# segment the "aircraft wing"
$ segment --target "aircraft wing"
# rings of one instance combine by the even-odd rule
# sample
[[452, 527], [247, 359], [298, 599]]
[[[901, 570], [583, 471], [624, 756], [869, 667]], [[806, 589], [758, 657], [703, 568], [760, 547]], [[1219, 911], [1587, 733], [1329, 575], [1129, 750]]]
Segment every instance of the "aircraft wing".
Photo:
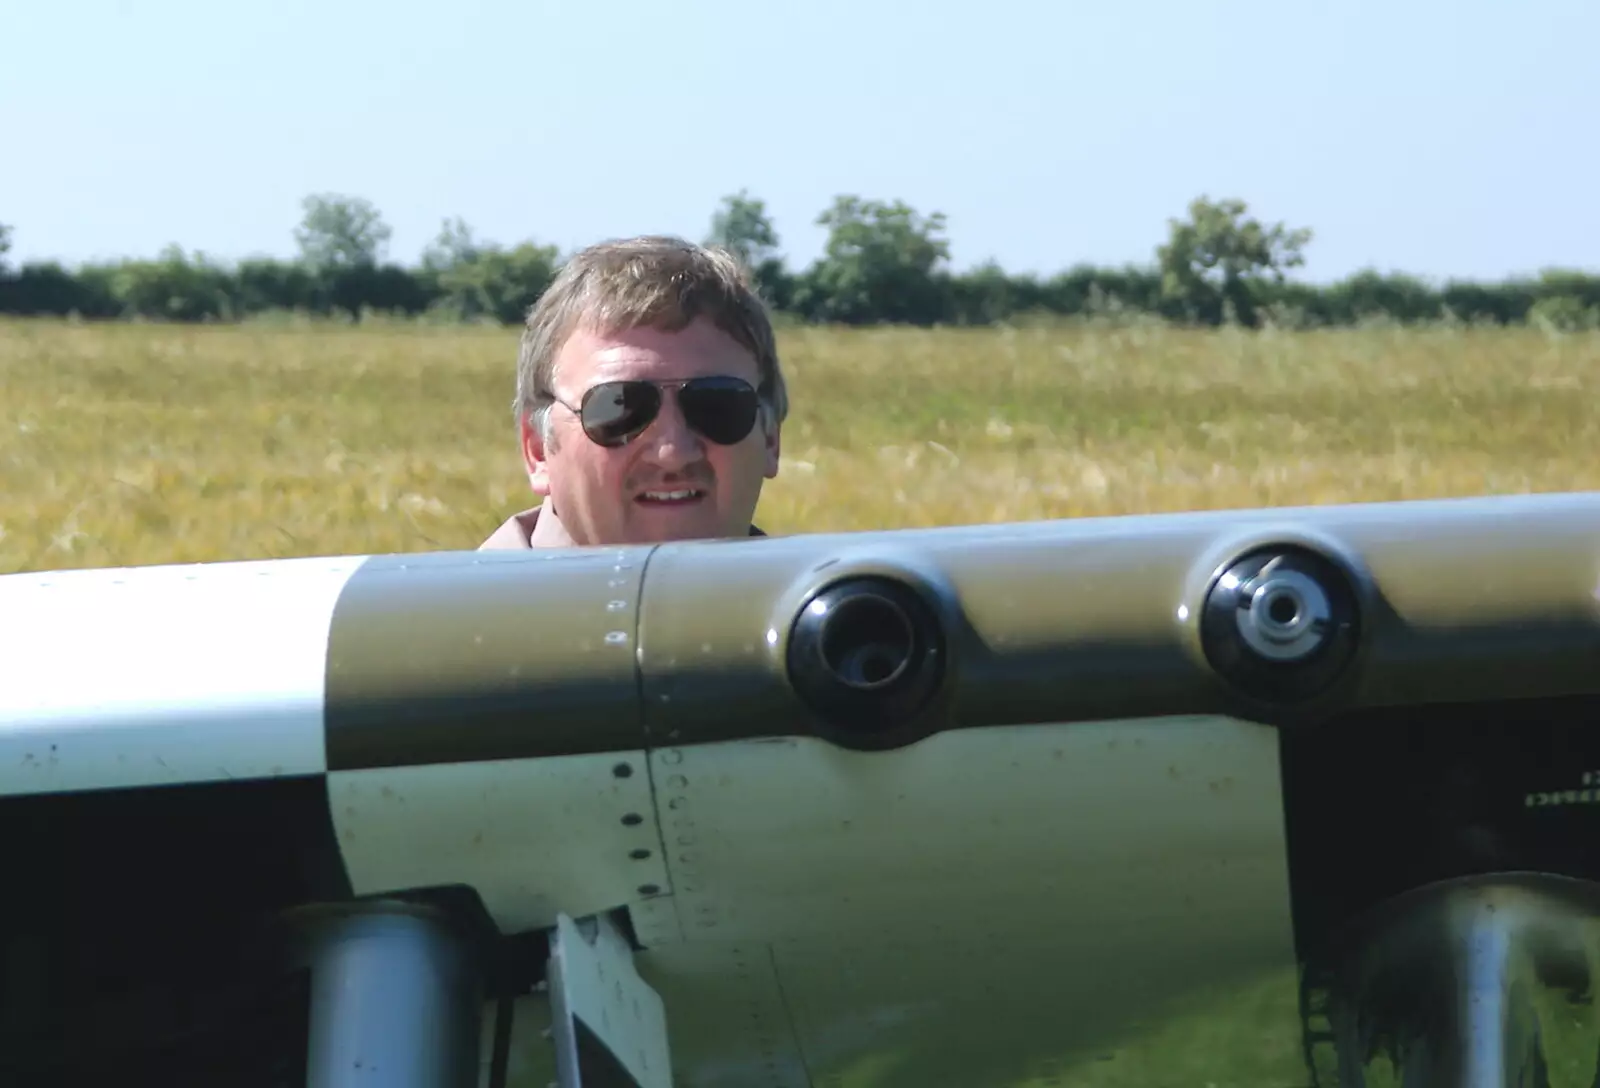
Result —
[[19, 1083], [113, 1078], [144, 1069], [235, 1084], [774, 1086], [1344, 1084], [1380, 1065], [1499, 1086], [1536, 1069], [1593, 1077], [1600, 1032], [1583, 1000], [1593, 963], [1594, 815], [1600, 795], [1600, 495], [1570, 494], [1177, 514], [610, 548], [337, 557], [12, 575], [0, 578], [0, 836], [13, 862], [0, 910], [0, 1070]]

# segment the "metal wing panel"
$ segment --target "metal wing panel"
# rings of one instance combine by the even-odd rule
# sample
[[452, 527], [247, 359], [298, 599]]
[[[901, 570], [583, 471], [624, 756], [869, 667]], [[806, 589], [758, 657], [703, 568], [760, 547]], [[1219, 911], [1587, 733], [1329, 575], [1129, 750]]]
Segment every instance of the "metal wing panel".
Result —
[[495, 922], [508, 934], [554, 925], [559, 912], [575, 917], [637, 903], [668, 891], [645, 756], [634, 644], [638, 595], [648, 548], [514, 553], [437, 553], [380, 557], [362, 571], [342, 596], [328, 643], [328, 786], [333, 825], [358, 896], [459, 884], [474, 887]]
[[22, 574], [0, 577], [0, 795], [155, 786], [321, 773], [326, 767], [323, 727], [325, 656], [335, 604], [364, 557], [347, 557]]
[[[333, 820], [354, 892], [357, 896], [462, 883], [475, 888], [492, 918], [508, 934], [554, 925], [559, 913], [581, 916], [656, 896], [668, 887], [641, 753], [580, 755], [331, 772], [327, 779]], [[640, 768], [625, 778], [615, 774], [620, 764]]]
[[[870, 1083], [881, 1086], [916, 1083], [1004, 1084], [1098, 1060], [1110, 1038], [1136, 1039], [1203, 1012], [1208, 997], [1222, 991], [1265, 1002], [1270, 1020], [1254, 1029], [1286, 1040], [1284, 1048], [1263, 1050], [1262, 1075], [1301, 1076], [1295, 962], [1276, 730], [1218, 716], [956, 730], [890, 753], [856, 753], [804, 738], [697, 746], [653, 752], [662, 827], [687, 948], [659, 961], [678, 964], [701, 946], [771, 945], [779, 988], [814, 1084]], [[711, 1015], [710, 985], [676, 973], [653, 981], [667, 998], [675, 1052], [681, 1055], [748, 1044], [748, 1025]], [[684, 1084], [716, 1083], [690, 1066]]]

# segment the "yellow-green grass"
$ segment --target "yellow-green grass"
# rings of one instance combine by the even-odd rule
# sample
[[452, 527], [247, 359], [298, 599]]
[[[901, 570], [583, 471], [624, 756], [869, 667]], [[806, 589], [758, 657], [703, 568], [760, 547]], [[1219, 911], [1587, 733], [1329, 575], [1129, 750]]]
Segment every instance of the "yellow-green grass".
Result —
[[[757, 521], [772, 533], [933, 525], [1120, 513], [1591, 488], [1600, 484], [1600, 333], [1553, 338], [1532, 330], [1438, 328], [1280, 333], [1060, 326], [963, 331], [785, 329], [780, 340], [794, 403], [784, 435], [782, 472], [764, 494]], [[510, 412], [516, 342], [514, 331], [415, 327], [177, 327], [0, 321], [0, 571], [476, 546], [506, 515], [532, 502], [519, 462]]]

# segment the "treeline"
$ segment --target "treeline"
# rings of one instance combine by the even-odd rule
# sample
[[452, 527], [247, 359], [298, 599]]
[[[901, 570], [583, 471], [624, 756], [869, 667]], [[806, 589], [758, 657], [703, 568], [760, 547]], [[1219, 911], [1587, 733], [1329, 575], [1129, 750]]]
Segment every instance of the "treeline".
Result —
[[[790, 268], [763, 202], [743, 192], [723, 198], [705, 239], [734, 249], [748, 265], [772, 307], [793, 321], [846, 324], [981, 325], [1039, 315], [1145, 317], [1180, 324], [1309, 327], [1346, 326], [1380, 319], [1405, 324], [1445, 321], [1532, 324], [1563, 330], [1600, 329], [1600, 275], [1558, 270], [1498, 283], [1450, 282], [1435, 285], [1409, 275], [1363, 272], [1326, 287], [1296, 282], [1287, 273], [1302, 264], [1312, 230], [1258, 222], [1240, 200], [1195, 199], [1184, 217], [1169, 220], [1167, 237], [1148, 266], [1098, 268], [1079, 265], [1048, 277], [1009, 274], [993, 263], [959, 274], [950, 270], [945, 216], [919, 213], [904, 203], [840, 196], [816, 220], [828, 233], [823, 255], [807, 268]], [[323, 194], [306, 197], [296, 230], [297, 258], [220, 261], [173, 246], [153, 258], [66, 268], [56, 262], [5, 263], [12, 227], [0, 224], [0, 313], [192, 322], [229, 321], [280, 313], [350, 317], [383, 314], [446, 322], [520, 323], [529, 305], [545, 290], [564, 259], [555, 247], [527, 241], [512, 247], [479, 240], [461, 219], [449, 220], [414, 267], [385, 259], [391, 229], [364, 198]]]

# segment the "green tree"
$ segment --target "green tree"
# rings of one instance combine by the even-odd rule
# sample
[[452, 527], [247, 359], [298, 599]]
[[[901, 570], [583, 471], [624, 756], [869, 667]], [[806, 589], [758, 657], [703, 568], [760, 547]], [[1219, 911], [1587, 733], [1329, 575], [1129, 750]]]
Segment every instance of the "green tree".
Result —
[[713, 217], [706, 244], [720, 246], [732, 252], [749, 270], [758, 290], [770, 305], [779, 309], [788, 309], [792, 302], [793, 280], [786, 270], [779, 252], [779, 237], [762, 200], [750, 196], [747, 190], [741, 189], [739, 193], [724, 197]]
[[472, 229], [459, 216], [443, 221], [440, 232], [422, 254], [421, 267], [425, 272], [440, 273], [476, 259], [482, 251], [482, 245], [474, 238]]
[[131, 260], [122, 262], [112, 268], [109, 279], [111, 296], [124, 315], [174, 321], [230, 320], [237, 316], [233, 294], [234, 278], [226, 267], [201, 253], [187, 254], [180, 245], [170, 244], [154, 260]]
[[423, 275], [430, 277], [434, 309], [455, 320], [491, 320], [506, 324], [520, 324], [531, 306], [549, 286], [559, 265], [559, 249], [526, 241], [509, 250], [491, 242], [479, 241], [466, 223], [458, 217], [444, 222], [439, 235], [422, 256]]
[[382, 257], [392, 232], [373, 205], [363, 198], [324, 193], [307, 196], [302, 202], [303, 217], [294, 234], [302, 259], [314, 272], [325, 272], [376, 267]]
[[6, 265], [4, 258], [11, 248], [11, 226], [0, 222], [0, 272], [4, 272]]
[[739, 193], [724, 197], [713, 217], [706, 244], [720, 246], [735, 254], [746, 267], [754, 271], [777, 256], [779, 238], [762, 200], [749, 196], [747, 190], [741, 189]]
[[1216, 325], [1231, 319], [1248, 326], [1257, 325], [1257, 308], [1269, 301], [1270, 285], [1283, 283], [1285, 270], [1303, 265], [1303, 249], [1313, 236], [1310, 228], [1288, 229], [1281, 222], [1268, 227], [1247, 216], [1247, 204], [1238, 198], [1213, 201], [1203, 195], [1190, 203], [1188, 221], [1169, 219], [1169, 241], [1157, 250], [1162, 279], [1162, 297], [1190, 319]]
[[864, 199], [854, 195], [839, 195], [815, 222], [829, 231], [823, 257], [807, 275], [805, 284], [797, 291], [797, 304], [816, 318], [852, 324], [884, 322], [926, 325], [941, 320], [945, 311], [945, 293], [940, 276], [949, 257], [945, 216], [940, 211], [923, 216], [902, 201], [888, 202]]

